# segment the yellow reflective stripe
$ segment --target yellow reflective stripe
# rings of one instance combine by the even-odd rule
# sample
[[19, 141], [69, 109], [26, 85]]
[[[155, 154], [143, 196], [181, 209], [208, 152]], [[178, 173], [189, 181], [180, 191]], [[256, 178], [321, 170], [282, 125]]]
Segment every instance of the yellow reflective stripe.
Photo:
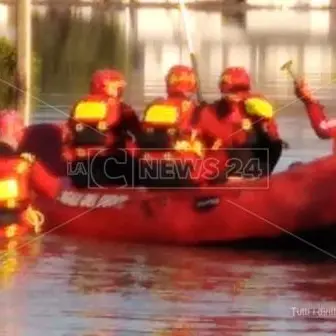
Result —
[[251, 130], [253, 125], [249, 118], [244, 118], [242, 121], [242, 129], [248, 131], [246, 130]]
[[174, 146], [175, 151], [188, 152], [194, 153], [200, 156], [203, 156], [204, 151], [204, 147], [202, 142], [200, 141], [194, 141], [192, 142], [184, 140], [180, 140], [182, 141], [177, 141]]
[[218, 150], [222, 145], [222, 141], [221, 139], [217, 139], [214, 143], [211, 149], [214, 150]]
[[19, 163], [16, 168], [16, 171], [18, 174], [22, 174], [26, 172], [29, 168], [31, 164], [32, 163], [30, 163], [26, 161], [23, 161]]
[[273, 117], [275, 113], [272, 105], [267, 101], [263, 99], [259, 98], [250, 98], [245, 101], [245, 107], [246, 111], [249, 115], [254, 116], [266, 118], [271, 118]]
[[148, 123], [159, 124], [173, 124], [177, 123], [179, 115], [178, 110], [178, 108], [174, 106], [164, 105], [151, 105], [145, 113], [144, 122]]
[[6, 179], [8, 180], [4, 180], [0, 181], [0, 201], [6, 201], [12, 199], [17, 199], [19, 196], [19, 188], [17, 180], [13, 179]]
[[168, 83], [171, 85], [177, 84], [183, 82], [188, 82], [192, 84], [195, 84], [196, 82], [196, 78], [194, 74], [193, 73], [183, 72], [184, 73], [176, 74], [172, 74], [168, 79]]
[[12, 224], [8, 226], [5, 229], [5, 234], [6, 238], [11, 238], [15, 237], [17, 233], [19, 228], [17, 224]]
[[107, 107], [105, 103], [101, 102], [80, 102], [75, 108], [74, 115], [74, 119], [81, 120], [88, 120], [92, 119], [97, 120], [102, 120], [106, 118], [107, 112]]

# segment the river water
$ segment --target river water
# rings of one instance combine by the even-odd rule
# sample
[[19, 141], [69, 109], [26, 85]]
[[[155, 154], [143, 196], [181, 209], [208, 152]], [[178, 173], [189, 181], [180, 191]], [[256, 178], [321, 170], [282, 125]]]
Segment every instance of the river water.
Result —
[[10, 274], [2, 275], [0, 300], [2, 311], [0, 318], [0, 335], [55, 336], [168, 335], [334, 335], [336, 331], [336, 295], [334, 289], [336, 272], [334, 260], [312, 249], [304, 252], [290, 253], [286, 251], [277, 252], [239, 251], [224, 249], [205, 250], [196, 248], [154, 247], [71, 240], [47, 236], [37, 247], [33, 243], [21, 250], [16, 272], [13, 266]]
[[[0, 336], [49, 336], [208, 335], [238, 336], [249, 335], [336, 335], [335, 259], [312, 247], [291, 251], [286, 249], [262, 250], [208, 249], [129, 245], [61, 238], [56, 235], [44, 237], [37, 241], [21, 242], [2, 258], [0, 277]], [[279, 105], [279, 123], [283, 137], [292, 145], [277, 169], [284, 169], [291, 161], [299, 159], [306, 161], [329, 152], [330, 143], [318, 140], [311, 130], [302, 107], [299, 103], [280, 109], [292, 102], [293, 97], [289, 81], [278, 70], [279, 66], [289, 58], [296, 60], [300, 71], [306, 73], [315, 87], [324, 86], [318, 93], [332, 115], [334, 105], [334, 87], [328, 81], [334, 72], [335, 46], [330, 42], [335, 35], [332, 29], [335, 14], [328, 12], [253, 12], [237, 17], [225, 17], [219, 12], [198, 12], [194, 16], [194, 40], [200, 60], [201, 73], [207, 100], [216, 97], [216, 77], [225, 65], [238, 63], [248, 67], [256, 79], [256, 85], [268, 94]], [[137, 16], [137, 61], [132, 63], [132, 70], [128, 75], [131, 93], [128, 98], [140, 108], [141, 102], [163, 92], [162, 80], [164, 71], [172, 64], [187, 59], [176, 10], [139, 9]], [[43, 100], [65, 112], [75, 96], [85, 91], [85, 78], [77, 75], [83, 67], [71, 68], [76, 62], [69, 57], [77, 46], [60, 48], [69, 50], [56, 63], [57, 55], [50, 61], [46, 54], [56, 30], [44, 33], [45, 38], [40, 40], [39, 50], [44, 50], [45, 64], [51, 69], [58, 64], [57, 71], [61, 71], [61, 79], [46, 73], [43, 78], [42, 93]], [[65, 116], [40, 101], [34, 118], [38, 121], [63, 118]], [[0, 26], [0, 34], [12, 38], [13, 28], [10, 9]], [[42, 15], [40, 25], [52, 26]], [[211, 22], [205, 30], [196, 22]], [[107, 46], [110, 40], [105, 36], [104, 42]], [[57, 80], [66, 84], [57, 86]], [[327, 249], [336, 255], [336, 249]], [[73, 72], [72, 81], [67, 77]], [[77, 31], [75, 41], [81, 35]], [[55, 26], [61, 27], [61, 20]]]

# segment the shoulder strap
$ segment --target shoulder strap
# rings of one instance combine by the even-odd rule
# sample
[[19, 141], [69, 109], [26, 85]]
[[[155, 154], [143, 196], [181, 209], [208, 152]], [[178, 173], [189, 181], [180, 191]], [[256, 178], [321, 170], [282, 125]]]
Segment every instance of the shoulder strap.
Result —
[[181, 102], [180, 110], [182, 111], [179, 111], [183, 114], [189, 110], [190, 110], [190, 109], [193, 105], [193, 103], [189, 100], [186, 99]]

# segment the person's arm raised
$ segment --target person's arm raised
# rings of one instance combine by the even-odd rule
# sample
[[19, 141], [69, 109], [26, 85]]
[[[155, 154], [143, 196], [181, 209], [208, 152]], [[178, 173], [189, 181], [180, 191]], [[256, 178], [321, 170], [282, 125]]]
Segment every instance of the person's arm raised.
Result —
[[336, 119], [328, 119], [324, 112], [324, 107], [313, 95], [311, 90], [307, 84], [304, 80], [297, 80], [294, 84], [295, 93], [296, 97], [302, 101], [308, 115], [311, 125], [315, 132], [317, 136], [321, 139], [328, 139], [336, 137]]

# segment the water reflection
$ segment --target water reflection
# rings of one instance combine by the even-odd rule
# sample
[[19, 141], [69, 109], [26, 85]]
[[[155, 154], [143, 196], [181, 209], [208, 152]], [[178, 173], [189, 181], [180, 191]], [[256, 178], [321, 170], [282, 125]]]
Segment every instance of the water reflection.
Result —
[[22, 287], [29, 281], [29, 274], [36, 264], [38, 256], [41, 252], [41, 240], [37, 239], [33, 240], [25, 239], [19, 238], [21, 239], [13, 239], [8, 242], [1, 241], [0, 258], [0, 304], [2, 308], [2, 312], [0, 315], [0, 334], [9, 335], [24, 335], [24, 328], [22, 328], [21, 321], [25, 313], [24, 304], [25, 306], [25, 299], [24, 297], [25, 291]]
[[29, 266], [29, 258], [22, 260], [23, 275], [16, 274], [12, 286], [3, 289], [0, 295], [0, 302], [7, 313], [0, 317], [0, 334], [13, 335], [39, 335], [55, 332], [60, 335], [245, 335], [249, 332], [254, 332], [259, 334], [276, 332], [282, 335], [295, 335], [313, 330], [315, 335], [325, 335], [335, 331], [334, 323], [336, 315], [318, 317], [293, 315], [293, 307], [336, 307], [336, 296], [333, 290], [334, 262], [325, 257], [314, 260], [285, 254], [222, 250], [210, 250], [97, 243], [88, 241], [84, 242], [50, 237], [44, 241], [44, 252], [33, 266]]
[[[13, 286], [13, 282], [21, 270], [22, 259], [27, 257], [31, 263], [32, 260], [40, 254], [41, 243], [40, 239], [32, 239], [31, 241], [28, 239], [12, 239], [7, 242], [1, 242], [0, 259], [1, 264], [0, 271], [0, 290], [7, 289]], [[24, 264], [28, 264], [27, 260], [25, 260]]]

